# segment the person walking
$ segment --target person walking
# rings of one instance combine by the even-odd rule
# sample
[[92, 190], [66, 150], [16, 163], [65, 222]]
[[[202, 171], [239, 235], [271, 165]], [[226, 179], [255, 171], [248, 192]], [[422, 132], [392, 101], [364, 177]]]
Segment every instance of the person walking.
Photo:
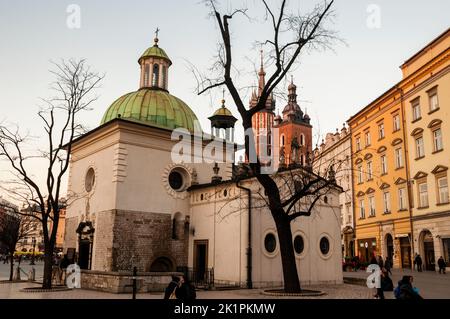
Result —
[[179, 288], [175, 290], [176, 298], [178, 299], [187, 302], [191, 302], [195, 300], [196, 298], [196, 291], [194, 286], [183, 276], [181, 276], [180, 279], [179, 284]]
[[378, 264], [378, 262], [375, 256], [376, 255], [372, 255], [370, 262], [370, 264]]
[[445, 261], [441, 255], [439, 259], [438, 258], [439, 274], [444, 273], [442, 274], [446, 274], [446, 265]]
[[398, 283], [398, 287], [394, 290], [394, 294], [396, 298], [396, 299], [403, 300], [420, 300], [424, 298], [420, 296], [419, 291], [416, 287], [413, 287], [413, 276], [403, 276], [402, 281], [401, 279]]
[[384, 264], [382, 256], [379, 255], [378, 258], [378, 264], [380, 268], [380, 270], [384, 268]]
[[420, 255], [421, 254], [417, 254], [415, 258], [415, 263], [417, 266], [417, 268], [418, 272], [422, 272], [422, 259]]
[[384, 267], [388, 273], [392, 276], [392, 270], [391, 272], [392, 264], [389, 256], [387, 256], [385, 260]]
[[176, 290], [177, 290], [179, 286], [180, 278], [176, 276], [172, 276], [172, 280], [166, 288], [165, 290], [164, 299], [176, 299]]

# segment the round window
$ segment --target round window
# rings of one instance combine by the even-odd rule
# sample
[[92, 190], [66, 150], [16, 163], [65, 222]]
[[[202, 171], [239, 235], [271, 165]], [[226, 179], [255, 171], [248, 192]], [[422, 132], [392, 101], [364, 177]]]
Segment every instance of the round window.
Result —
[[274, 234], [270, 233], [266, 235], [264, 242], [265, 248], [267, 252], [272, 253], [275, 251], [276, 247], [276, 239]]
[[304, 241], [302, 236], [298, 235], [294, 238], [294, 249], [296, 253], [300, 255], [303, 252], [304, 248]]
[[182, 175], [180, 172], [176, 171], [172, 171], [169, 175], [169, 179], [168, 177], [170, 187], [176, 191], [180, 191], [182, 188], [184, 184], [184, 180]]
[[327, 255], [329, 253], [330, 247], [330, 243], [327, 237], [322, 237], [320, 241], [320, 250], [323, 255]]
[[95, 172], [93, 168], [91, 166], [87, 172], [85, 178], [85, 189], [87, 192], [91, 192], [93, 188], [95, 181]]

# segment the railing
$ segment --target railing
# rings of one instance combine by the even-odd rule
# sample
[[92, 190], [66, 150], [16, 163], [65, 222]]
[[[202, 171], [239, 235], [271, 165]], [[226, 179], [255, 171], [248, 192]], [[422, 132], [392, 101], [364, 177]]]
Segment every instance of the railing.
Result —
[[200, 288], [210, 288], [214, 286], [214, 270], [213, 268], [209, 269], [199, 269], [183, 267], [176, 270], [184, 274], [184, 275], [195, 287]]

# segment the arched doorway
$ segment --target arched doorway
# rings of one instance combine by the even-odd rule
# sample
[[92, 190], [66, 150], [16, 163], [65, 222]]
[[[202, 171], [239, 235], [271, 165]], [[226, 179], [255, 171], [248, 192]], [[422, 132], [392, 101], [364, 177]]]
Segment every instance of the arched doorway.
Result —
[[387, 234], [385, 239], [386, 245], [386, 255], [391, 261], [392, 263], [393, 259], [394, 251], [394, 246], [393, 239], [391, 234]]
[[170, 272], [174, 271], [174, 267], [173, 263], [169, 258], [165, 257], [158, 257], [158, 258], [154, 260], [150, 267], [150, 272]]
[[420, 237], [422, 246], [421, 252], [423, 253], [422, 257], [424, 265], [425, 270], [434, 271], [435, 271], [435, 257], [434, 246], [433, 237], [430, 231], [426, 230], [424, 231], [423, 231]]

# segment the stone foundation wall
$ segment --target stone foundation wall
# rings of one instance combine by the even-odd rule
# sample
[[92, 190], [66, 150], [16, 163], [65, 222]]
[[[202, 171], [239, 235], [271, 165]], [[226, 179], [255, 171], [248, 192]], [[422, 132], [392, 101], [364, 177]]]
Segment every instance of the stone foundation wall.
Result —
[[[82, 270], [81, 277], [81, 288], [85, 289], [116, 293], [132, 293], [132, 273], [128, 272], [104, 272], [98, 271]], [[183, 273], [162, 273], [138, 272], [137, 277], [137, 292], [163, 292], [172, 279], [172, 275], [180, 276]]]
[[[150, 271], [150, 267], [153, 261], [158, 258], [164, 257], [171, 261], [174, 267], [173, 271], [178, 267], [182, 267], [187, 266], [187, 242], [178, 230], [176, 239], [172, 239], [172, 230], [173, 226], [170, 214], [165, 214], [119, 210], [115, 210], [113, 233], [112, 260], [111, 271], [129, 271], [132, 267], [136, 266], [139, 271]], [[177, 229], [181, 228], [181, 223], [177, 223]]]

